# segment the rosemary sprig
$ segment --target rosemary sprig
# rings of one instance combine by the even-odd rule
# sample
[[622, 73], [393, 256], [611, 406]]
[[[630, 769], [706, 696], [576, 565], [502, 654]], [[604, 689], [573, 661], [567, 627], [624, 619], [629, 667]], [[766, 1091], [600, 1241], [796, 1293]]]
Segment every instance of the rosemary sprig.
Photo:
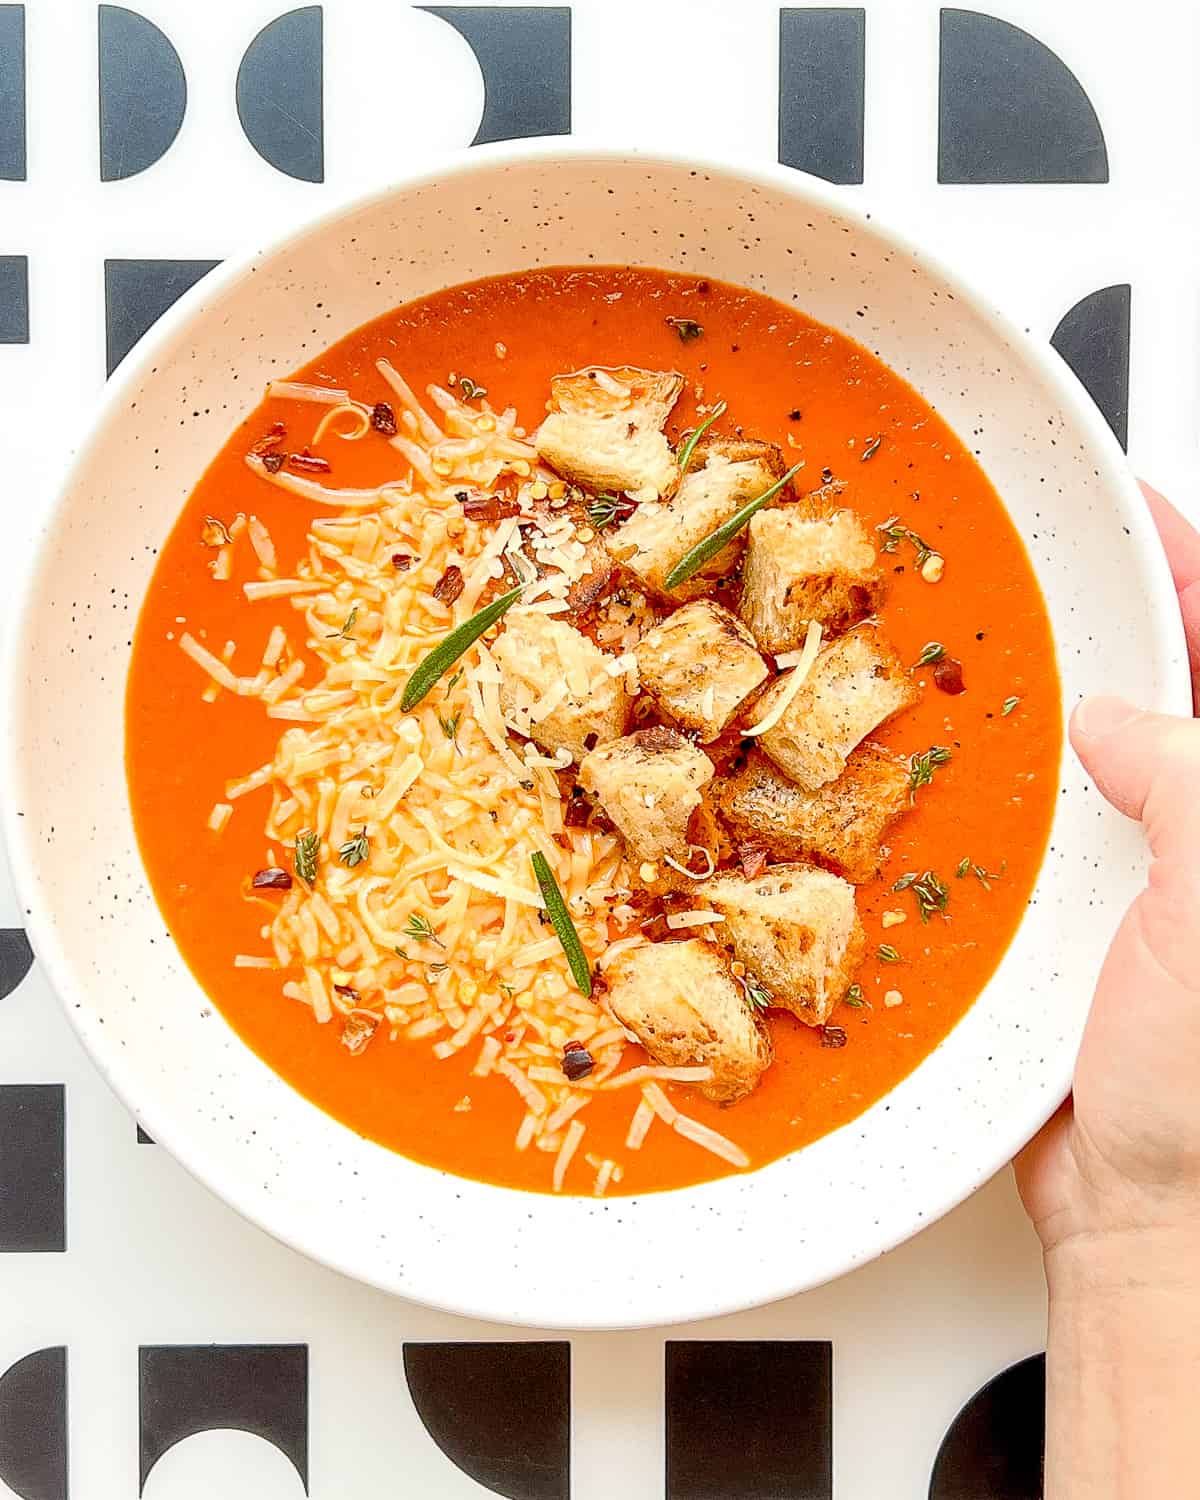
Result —
[[577, 987], [585, 997], [590, 997], [593, 987], [590, 967], [564, 898], [546, 858], [539, 850], [530, 855], [532, 868], [552, 924], [566, 956], [571, 973]]
[[339, 631], [328, 633], [327, 639], [341, 639], [350, 638], [356, 622], [358, 614], [357, 606], [353, 606], [350, 611], [343, 625]]
[[724, 523], [690, 549], [670, 571], [665, 580], [665, 590], [674, 589], [691, 577], [707, 562], [724, 548], [728, 543], [749, 521], [760, 510], [788, 484], [803, 464], [798, 462], [781, 478], [760, 495], [751, 500]]
[[952, 751], [946, 746], [932, 746], [927, 752], [911, 755], [910, 760], [909, 793], [911, 798], [915, 798], [916, 791], [931, 784], [936, 768], [944, 765], [952, 759]]
[[521, 584], [500, 596], [457, 627], [423, 658], [409, 678], [401, 698], [402, 711], [409, 711], [417, 706], [437, 682], [454, 664], [519, 598], [525, 586]]
[[677, 453], [677, 461], [681, 474], [686, 474], [697, 444], [706, 432], [727, 410], [727, 403], [721, 399], [702, 423], [695, 429]]

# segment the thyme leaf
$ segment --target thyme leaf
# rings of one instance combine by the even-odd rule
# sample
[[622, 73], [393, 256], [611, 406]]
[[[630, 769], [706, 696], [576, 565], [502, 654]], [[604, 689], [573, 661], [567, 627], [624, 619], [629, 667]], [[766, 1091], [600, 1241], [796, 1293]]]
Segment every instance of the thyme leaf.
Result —
[[365, 826], [340, 846], [338, 853], [339, 860], [349, 868], [353, 868], [365, 862], [369, 858], [370, 846]]
[[675, 330], [681, 342], [685, 344], [702, 336], [704, 332], [703, 326], [694, 320], [678, 316], [667, 316], [664, 321]]
[[297, 835], [294, 854], [294, 866], [297, 876], [311, 886], [315, 883], [317, 875], [319, 844], [319, 835], [313, 830], [304, 830]]

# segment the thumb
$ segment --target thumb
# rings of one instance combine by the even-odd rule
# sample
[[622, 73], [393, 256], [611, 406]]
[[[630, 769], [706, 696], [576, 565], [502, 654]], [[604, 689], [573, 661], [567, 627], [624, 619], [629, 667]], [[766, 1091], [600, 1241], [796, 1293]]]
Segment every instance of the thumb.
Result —
[[1200, 843], [1200, 722], [1143, 712], [1118, 698], [1102, 697], [1085, 700], [1076, 710], [1071, 721], [1071, 743], [1089, 775], [1110, 804], [1129, 817], [1142, 822], [1156, 857], [1166, 856], [1175, 851], [1193, 858]]

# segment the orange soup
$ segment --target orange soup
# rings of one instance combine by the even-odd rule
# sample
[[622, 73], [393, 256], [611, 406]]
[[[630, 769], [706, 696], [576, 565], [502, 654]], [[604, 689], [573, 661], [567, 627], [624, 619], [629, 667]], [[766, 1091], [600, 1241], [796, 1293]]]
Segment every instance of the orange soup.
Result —
[[[127, 772], [141, 851], [168, 927], [196, 978], [248, 1045], [303, 1095], [351, 1128], [407, 1156], [464, 1176], [527, 1190], [622, 1194], [681, 1187], [772, 1161], [849, 1122], [908, 1075], [964, 1014], [999, 963], [1028, 903], [1053, 817], [1061, 739], [1060, 693], [1047, 614], [1022, 540], [971, 453], [920, 395], [859, 344], [764, 296], [716, 281], [633, 268], [563, 268], [488, 279], [412, 302], [355, 331], [270, 390], [202, 475], [163, 550], [139, 620], [127, 690]], [[691, 548], [685, 504], [745, 458], [786, 481], [769, 502], [799, 562], [751, 522], [672, 590], [619, 537], [645, 507]], [[888, 653], [873, 675], [901, 694], [860, 748], [851, 728], [830, 772], [809, 773], [764, 721], [775, 711], [824, 755], [834, 657], [849, 641]], [[719, 730], [727, 678], [698, 688], [686, 713], [640, 643], [690, 601], [724, 626], [748, 671]], [[844, 830], [795, 835], [794, 821], [848, 804], [836, 790], [868, 751], [890, 779], [890, 810], [859, 808], [852, 829], [876, 829], [866, 869], [837, 853]], [[762, 767], [782, 800], [756, 833], [726, 818], [728, 783], [749, 765]], [[617, 774], [624, 745], [682, 793], [633, 790], [663, 827], [637, 820]], [[795, 883], [842, 916], [748, 919], [736, 894], [790, 901]], [[850, 528], [858, 562], [804, 563], [804, 525]], [[515, 605], [447, 663], [421, 664], [482, 609], [520, 588]], [[646, 947], [666, 945], [669, 996], [620, 987]], [[639, 448], [607, 458], [592, 440], [614, 407], [630, 416], [602, 429]], [[647, 371], [666, 382], [661, 421], [637, 393]], [[554, 645], [516, 662], [517, 622]], [[688, 954], [711, 966], [712, 985], [682, 978]], [[549, 400], [562, 416], [558, 458], [544, 423]], [[700, 643], [687, 671], [717, 670]], [[686, 1024], [645, 1010], [686, 1004]], [[434, 681], [412, 705], [414, 672]], [[588, 386], [551, 385], [583, 370]]]

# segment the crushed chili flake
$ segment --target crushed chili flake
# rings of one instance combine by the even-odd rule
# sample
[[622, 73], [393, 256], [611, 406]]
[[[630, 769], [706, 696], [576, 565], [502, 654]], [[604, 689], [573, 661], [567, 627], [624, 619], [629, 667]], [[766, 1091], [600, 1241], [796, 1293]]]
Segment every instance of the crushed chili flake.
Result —
[[595, 1064], [590, 1052], [579, 1042], [567, 1043], [561, 1066], [564, 1074], [569, 1081], [573, 1082], [581, 1080], [592, 1072]]
[[749, 843], [744, 843], [739, 846], [737, 851], [739, 860], [742, 866], [744, 877], [749, 880], [755, 879], [762, 874], [766, 867], [768, 857], [766, 849], [760, 845]]
[[380, 1023], [380, 1017], [372, 1012], [356, 1010], [346, 1017], [343, 1023], [340, 1040], [352, 1055], [358, 1055], [364, 1050], [374, 1035]]
[[840, 1048], [845, 1046], [848, 1040], [846, 1031], [841, 1026], [826, 1025], [821, 1028], [821, 1046], [829, 1048]]
[[262, 463], [267, 472], [272, 474], [277, 473], [281, 470], [285, 461], [285, 455], [278, 452], [267, 452], [262, 457]]
[[352, 986], [345, 984], [336, 984], [332, 985], [335, 992], [357, 1003], [361, 998], [359, 992]]
[[965, 691], [962, 662], [956, 658], [945, 656], [934, 665], [932, 674], [936, 685], [940, 690], [950, 695], [959, 695]]
[[403, 553], [394, 553], [391, 558], [392, 566], [398, 571], [407, 571], [411, 566], [413, 559], [411, 554]]
[[309, 472], [330, 472], [332, 466], [327, 459], [312, 454], [306, 449], [301, 453], [293, 453], [288, 455], [287, 462], [293, 468]]
[[286, 436], [286, 426], [280, 421], [276, 421], [267, 432], [254, 443], [250, 450], [251, 455], [260, 456], [277, 447]]
[[394, 410], [390, 403], [382, 400], [373, 406], [370, 420], [373, 428], [385, 436], [395, 436], [399, 430]]
[[569, 828], [585, 826], [588, 822], [590, 814], [590, 805], [585, 797], [576, 790], [572, 792], [563, 813], [564, 825]]
[[293, 882], [289, 872], [279, 867], [269, 867], [256, 872], [252, 880], [253, 889], [273, 889], [286, 890], [291, 889]]
[[457, 491], [456, 498], [461, 506], [464, 517], [473, 521], [490, 524], [520, 513], [520, 507], [515, 501], [499, 494], [477, 489], [467, 491]]
[[229, 544], [233, 541], [230, 533], [222, 521], [212, 516], [205, 516], [201, 534], [203, 545], [214, 548]]
[[449, 605], [454, 603], [462, 593], [464, 588], [464, 579], [460, 568], [452, 563], [445, 571], [432, 590], [433, 597], [442, 603]]

